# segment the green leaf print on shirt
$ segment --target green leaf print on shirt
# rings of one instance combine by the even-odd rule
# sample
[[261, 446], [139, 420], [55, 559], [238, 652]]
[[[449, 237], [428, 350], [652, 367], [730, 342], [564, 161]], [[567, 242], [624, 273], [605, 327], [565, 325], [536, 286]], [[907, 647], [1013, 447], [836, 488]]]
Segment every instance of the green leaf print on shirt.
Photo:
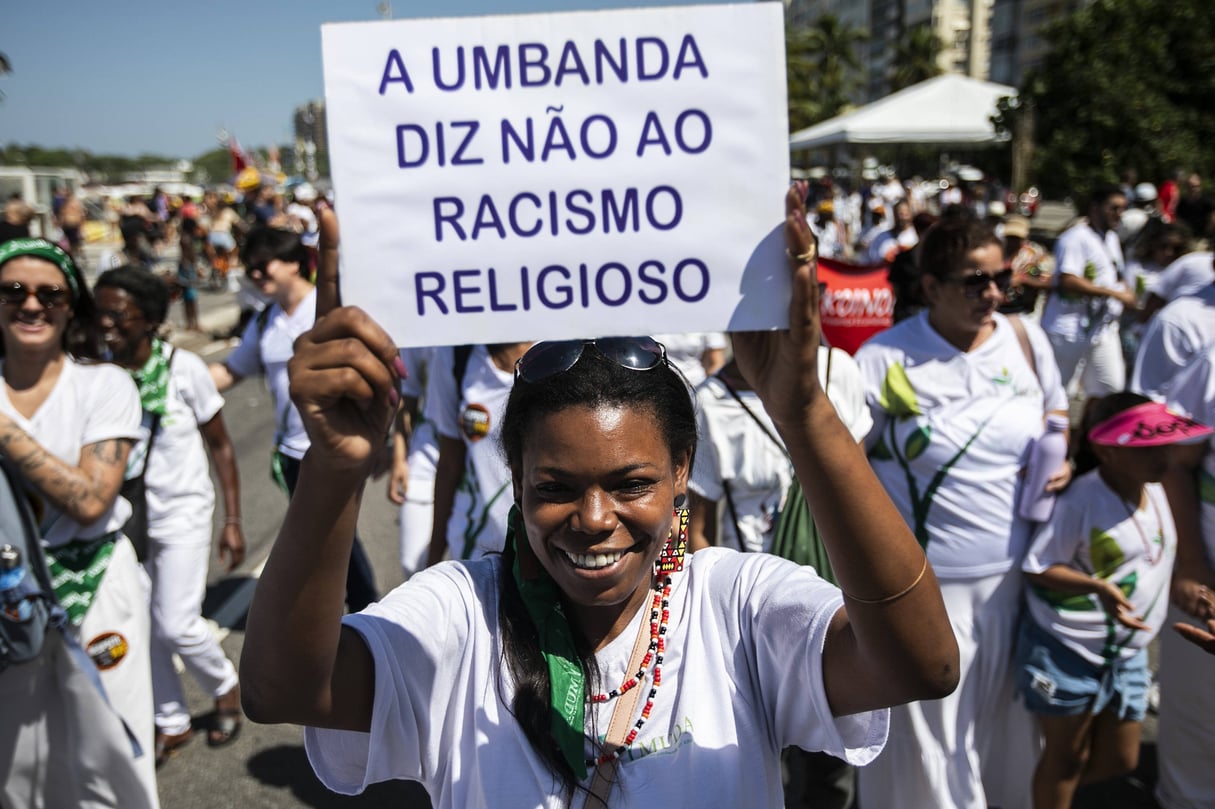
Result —
[[1090, 533], [1089, 549], [1094, 571], [1094, 576], [1101, 578], [1109, 578], [1120, 565], [1125, 561], [1125, 557], [1116, 540], [1109, 534], [1094, 526]]
[[1033, 592], [1056, 611], [1074, 611], [1078, 612], [1098, 610], [1100, 608], [1095, 597], [1089, 594], [1068, 594], [1039, 585], [1035, 584], [1031, 586]]
[[879, 400], [881, 408], [893, 417], [901, 419], [911, 416], [922, 415], [915, 393], [904, 368], [900, 363], [894, 363], [888, 369], [883, 384]]
[[930, 425], [924, 424], [908, 435], [904, 445], [904, 454], [908, 460], [913, 460], [921, 456], [931, 443], [932, 430]]

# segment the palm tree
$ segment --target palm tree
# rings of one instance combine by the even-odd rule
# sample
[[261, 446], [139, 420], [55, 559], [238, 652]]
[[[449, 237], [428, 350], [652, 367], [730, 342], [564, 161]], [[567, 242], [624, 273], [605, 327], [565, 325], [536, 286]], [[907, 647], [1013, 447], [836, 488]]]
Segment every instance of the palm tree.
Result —
[[835, 14], [823, 14], [811, 27], [787, 28], [786, 33], [786, 52], [790, 126], [793, 131], [834, 116], [849, 103], [848, 93], [857, 83], [861, 64], [855, 52], [855, 46], [869, 38], [866, 31], [843, 24]]
[[908, 29], [896, 46], [890, 77], [892, 91], [897, 91], [939, 75], [943, 72], [937, 61], [945, 46], [929, 26], [921, 25]]

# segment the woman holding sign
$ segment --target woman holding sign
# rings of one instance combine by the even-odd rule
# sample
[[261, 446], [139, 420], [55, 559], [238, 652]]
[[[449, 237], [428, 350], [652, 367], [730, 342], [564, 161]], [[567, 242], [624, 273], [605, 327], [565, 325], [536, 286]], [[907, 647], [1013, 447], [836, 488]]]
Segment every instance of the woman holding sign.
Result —
[[328, 215], [323, 225], [321, 319], [299, 342], [292, 364], [292, 391], [312, 439], [299, 487], [254, 599], [242, 664], [244, 704], [251, 719], [306, 724], [309, 757], [323, 781], [338, 792], [357, 793], [375, 781], [400, 778], [422, 781], [437, 807], [513, 806], [782, 806], [779, 751], [791, 743], [866, 764], [884, 745], [889, 705], [947, 694], [954, 688], [958, 654], [931, 568], [817, 382], [819, 333], [812, 243], [799, 190], [787, 196], [786, 240], [795, 261], [790, 330], [735, 335], [736, 360], [772, 416], [801, 479], [817, 483], [808, 492], [844, 593], [806, 569], [774, 556], [709, 549], [682, 559], [687, 481], [697, 435], [691, 398], [660, 345], [644, 337], [538, 343], [519, 360], [501, 434], [516, 503], [504, 554], [429, 568], [362, 613], [341, 619], [344, 562], [352, 539], [361, 489], [397, 402], [398, 352], [385, 332], [358, 310], [335, 308], [336, 223]]

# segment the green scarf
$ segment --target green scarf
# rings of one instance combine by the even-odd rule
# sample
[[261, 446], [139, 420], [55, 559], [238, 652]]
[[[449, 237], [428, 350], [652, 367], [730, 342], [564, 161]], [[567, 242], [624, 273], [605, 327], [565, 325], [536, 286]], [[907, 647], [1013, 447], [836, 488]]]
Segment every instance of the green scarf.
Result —
[[132, 376], [138, 387], [143, 410], [151, 415], [167, 416], [167, 391], [170, 371], [169, 356], [165, 343], [154, 336], [151, 340], [152, 348], [149, 358], [139, 370], [131, 371]]
[[47, 558], [52, 587], [59, 602], [67, 612], [71, 624], [79, 627], [93, 602], [110, 563], [118, 533], [112, 532], [94, 539], [73, 541], [58, 547], [47, 549]]
[[[585, 740], [585, 677], [569, 623], [562, 608], [559, 588], [535, 558], [528, 544], [518, 506], [513, 506], [509, 514], [506, 541], [508, 558], [513, 558], [513, 576], [525, 606], [537, 630], [542, 654], [548, 665], [550, 681], [550, 729], [563, 757], [581, 781], [587, 776], [584, 748]], [[525, 553], [528, 558], [522, 565], [521, 558]]]

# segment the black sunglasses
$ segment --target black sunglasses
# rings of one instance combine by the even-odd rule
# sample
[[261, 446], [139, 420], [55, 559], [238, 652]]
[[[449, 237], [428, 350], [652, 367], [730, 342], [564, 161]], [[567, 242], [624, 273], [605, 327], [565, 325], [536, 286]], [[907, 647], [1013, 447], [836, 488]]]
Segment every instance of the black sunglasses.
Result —
[[956, 284], [962, 287], [964, 295], [969, 298], [978, 298], [987, 290], [990, 284], [994, 283], [1001, 294], [1005, 294], [1010, 289], [1014, 272], [1010, 269], [1006, 269], [991, 275], [978, 271], [959, 276], [952, 276], [942, 279], [948, 283]]
[[578, 361], [588, 346], [594, 347], [604, 357], [627, 369], [641, 371], [650, 370], [667, 362], [665, 348], [659, 343], [648, 337], [614, 337], [594, 340], [547, 341], [538, 343], [530, 349], [516, 362], [515, 378], [534, 383], [571, 369]]
[[66, 288], [55, 285], [46, 285], [35, 287], [29, 287], [19, 282], [0, 284], [0, 304], [11, 306], [23, 306], [30, 296], [35, 297], [44, 310], [66, 305], [70, 299], [70, 291]]

